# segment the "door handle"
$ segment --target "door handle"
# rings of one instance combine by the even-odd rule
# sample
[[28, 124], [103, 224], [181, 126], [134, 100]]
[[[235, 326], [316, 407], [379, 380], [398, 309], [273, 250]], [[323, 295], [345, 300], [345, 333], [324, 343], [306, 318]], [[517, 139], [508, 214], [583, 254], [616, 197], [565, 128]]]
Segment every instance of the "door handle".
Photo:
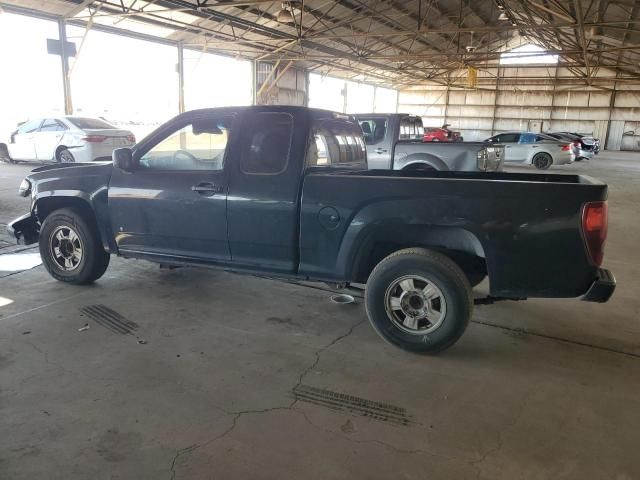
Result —
[[224, 190], [223, 186], [207, 182], [202, 183], [198, 184], [191, 187], [191, 190], [199, 194], [206, 196], [212, 196], [218, 193], [222, 193]]
[[380, 148], [376, 148], [375, 151], [375, 153], [381, 154], [382, 153], [386, 153], [387, 151], [386, 149]]

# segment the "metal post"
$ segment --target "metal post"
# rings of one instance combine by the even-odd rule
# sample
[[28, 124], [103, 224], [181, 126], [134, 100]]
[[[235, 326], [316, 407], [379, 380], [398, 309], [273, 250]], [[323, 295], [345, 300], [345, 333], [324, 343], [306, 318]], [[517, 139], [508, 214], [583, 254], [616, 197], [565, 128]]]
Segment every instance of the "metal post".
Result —
[[[613, 86], [613, 91], [611, 92], [608, 112], [608, 116], [606, 128], [604, 137], [601, 141], [601, 145], [600, 146], [601, 150], [606, 150], [608, 142], [611, 131], [611, 121], [613, 112], [615, 108], [617, 92], [617, 83], [618, 82], [614, 81]], [[618, 77], [618, 71], [615, 76]]]
[[66, 115], [71, 115], [73, 111], [69, 72], [68, 52], [66, 47], [67, 41], [65, 20], [62, 17], [57, 20], [58, 24], [61, 59], [62, 74], [63, 80], [63, 89], [65, 112]]
[[258, 91], [258, 60], [254, 60], [253, 62], [252, 81], [252, 103], [253, 105], [257, 105], [257, 101], [258, 97], [257, 93]]
[[496, 112], [498, 101], [498, 96], [500, 92], [500, 87], [499, 89], [500, 84], [499, 79], [500, 81], [500, 67], [499, 64], [497, 68], [496, 85], [493, 106], [492, 114], [491, 131], [490, 136], [494, 136], [495, 130]]
[[[450, 86], [447, 82], [445, 97], [444, 118], [443, 126], [449, 122], [447, 121], [449, 102], [450, 90]], [[448, 79], [448, 83], [450, 81], [449, 77]]]
[[309, 90], [310, 84], [310, 77], [309, 72], [306, 68], [304, 71], [305, 79], [305, 87], [304, 102], [304, 106], [307, 107], [309, 106], [309, 102], [310, 94]]
[[185, 110], [185, 99], [184, 76], [184, 53], [183, 42], [178, 42], [177, 46], [178, 54], [178, 61], [177, 68], [178, 72], [179, 98], [179, 113], [183, 113]]
[[342, 89], [343, 95], [343, 106], [342, 113], [347, 113], [347, 100], [348, 90], [347, 83], [345, 80], [343, 83], [343, 91]]
[[372, 112], [376, 112], [376, 109], [375, 104], [376, 106], [377, 88], [379, 87], [375, 86], [374, 85], [374, 90], [372, 106]]

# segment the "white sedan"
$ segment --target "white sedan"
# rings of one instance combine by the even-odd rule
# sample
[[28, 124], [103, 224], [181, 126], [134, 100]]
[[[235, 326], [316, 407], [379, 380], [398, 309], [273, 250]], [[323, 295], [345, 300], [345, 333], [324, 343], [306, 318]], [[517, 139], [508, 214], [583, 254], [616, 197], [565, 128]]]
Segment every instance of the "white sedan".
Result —
[[573, 147], [573, 143], [569, 141], [561, 141], [548, 135], [531, 132], [506, 132], [494, 136], [486, 140], [486, 142], [503, 144], [505, 147], [505, 154], [504, 161], [507, 163], [520, 163], [532, 165], [539, 169], [547, 169], [552, 165], [556, 165], [569, 164], [574, 162], [575, 158]]
[[83, 162], [111, 160], [112, 150], [121, 147], [130, 146], [135, 143], [135, 137], [131, 131], [119, 129], [101, 119], [84, 117], [65, 116], [54, 118], [41, 118], [30, 120], [20, 125], [18, 129], [11, 134], [9, 143], [0, 146], [0, 152], [7, 156], [10, 161], [34, 161]]

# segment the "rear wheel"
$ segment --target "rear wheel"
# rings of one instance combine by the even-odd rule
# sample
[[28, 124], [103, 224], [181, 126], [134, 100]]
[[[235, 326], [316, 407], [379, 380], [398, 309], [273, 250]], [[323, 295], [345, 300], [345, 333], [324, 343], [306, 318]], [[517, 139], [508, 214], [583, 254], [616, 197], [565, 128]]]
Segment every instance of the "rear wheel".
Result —
[[87, 220], [80, 211], [72, 208], [65, 208], [53, 212], [47, 216], [42, 225], [39, 242], [39, 250], [45, 267], [54, 278], [60, 281], [75, 284], [89, 284], [101, 277], [108, 267], [110, 256], [102, 247], [97, 229], [93, 223]]
[[544, 170], [547, 169], [552, 165], [553, 161], [552, 157], [549, 154], [540, 152], [533, 157], [532, 164], [538, 169]]
[[375, 267], [368, 280], [365, 296], [365, 304], [368, 317], [375, 330], [388, 342], [407, 351], [426, 354], [439, 352], [453, 345], [465, 331], [472, 312], [473, 304], [470, 285], [465, 275], [455, 262], [440, 253], [420, 248], [413, 248], [398, 251], [385, 258]]
[[73, 155], [68, 149], [63, 147], [64, 148], [59, 148], [56, 152], [56, 161], [59, 163], [74, 163], [75, 159]]

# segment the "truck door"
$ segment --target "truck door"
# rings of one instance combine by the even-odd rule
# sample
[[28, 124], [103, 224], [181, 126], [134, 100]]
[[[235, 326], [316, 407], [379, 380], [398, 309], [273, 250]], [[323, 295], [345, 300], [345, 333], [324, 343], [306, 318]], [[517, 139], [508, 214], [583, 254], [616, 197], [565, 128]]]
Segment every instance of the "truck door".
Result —
[[179, 257], [187, 260], [228, 261], [230, 257], [227, 235], [226, 201], [228, 188], [225, 165], [232, 163], [234, 135], [237, 112], [226, 110], [224, 112], [208, 113], [197, 112], [183, 116], [174, 124], [169, 124], [154, 137], [138, 146], [134, 152], [134, 161], [139, 161], [139, 167], [130, 174], [114, 168], [108, 191], [111, 224], [119, 250], [131, 256]]
[[298, 201], [304, 152], [308, 141], [307, 128], [303, 124], [294, 132], [294, 123], [303, 122], [303, 118], [286, 112], [254, 110], [246, 114], [241, 135], [239, 161], [231, 167], [228, 202], [228, 236], [233, 263], [278, 272], [295, 272], [298, 264], [298, 246], [299, 220]]
[[388, 136], [388, 119], [383, 116], [372, 116], [370, 117], [358, 116], [357, 119], [362, 129], [367, 151], [367, 159], [369, 169], [391, 169], [391, 146], [394, 142], [390, 134]]

